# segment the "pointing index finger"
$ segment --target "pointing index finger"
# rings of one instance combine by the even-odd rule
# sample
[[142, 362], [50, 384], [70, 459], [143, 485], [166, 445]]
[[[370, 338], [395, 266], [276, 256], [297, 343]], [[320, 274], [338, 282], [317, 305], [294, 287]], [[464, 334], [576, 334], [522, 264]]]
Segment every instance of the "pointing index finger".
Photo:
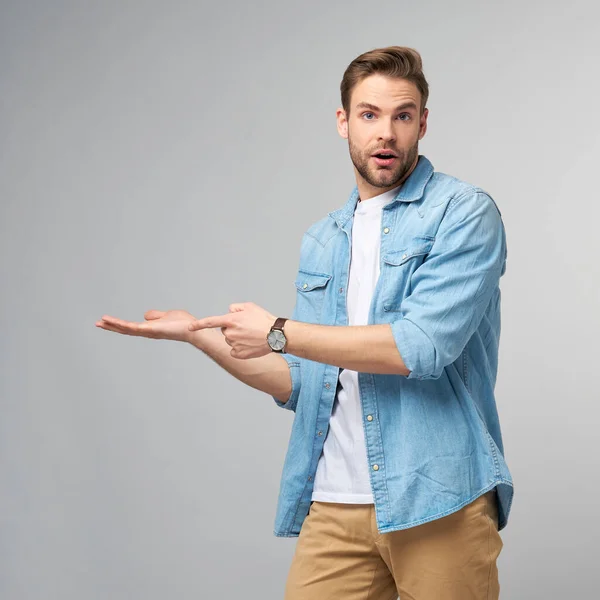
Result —
[[191, 331], [208, 328], [222, 327], [230, 325], [230, 315], [223, 315], [219, 316], [215, 316], [207, 317], [190, 322], [189, 329]]

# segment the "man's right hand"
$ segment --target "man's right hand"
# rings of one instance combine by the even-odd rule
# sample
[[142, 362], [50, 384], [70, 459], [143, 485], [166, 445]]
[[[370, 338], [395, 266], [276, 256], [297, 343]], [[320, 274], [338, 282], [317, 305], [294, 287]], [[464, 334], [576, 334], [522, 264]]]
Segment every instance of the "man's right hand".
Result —
[[144, 314], [145, 322], [133, 322], [106, 315], [96, 322], [96, 326], [106, 330], [128, 335], [159, 339], [165, 339], [177, 341], [191, 342], [196, 332], [189, 331], [188, 327], [190, 322], [197, 319], [186, 310], [172, 310], [168, 311], [150, 310]]

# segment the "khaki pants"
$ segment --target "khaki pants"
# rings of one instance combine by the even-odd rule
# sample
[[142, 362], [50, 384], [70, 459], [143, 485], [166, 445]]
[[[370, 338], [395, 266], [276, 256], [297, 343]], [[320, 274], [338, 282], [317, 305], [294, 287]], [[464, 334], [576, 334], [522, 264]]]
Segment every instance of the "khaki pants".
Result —
[[313, 502], [300, 532], [286, 585], [285, 600], [394, 600], [399, 596], [401, 600], [496, 600], [500, 597], [496, 560], [503, 546], [497, 527], [498, 520], [495, 490], [491, 490], [457, 512], [430, 522], [407, 529], [381, 534], [377, 532], [374, 505]]

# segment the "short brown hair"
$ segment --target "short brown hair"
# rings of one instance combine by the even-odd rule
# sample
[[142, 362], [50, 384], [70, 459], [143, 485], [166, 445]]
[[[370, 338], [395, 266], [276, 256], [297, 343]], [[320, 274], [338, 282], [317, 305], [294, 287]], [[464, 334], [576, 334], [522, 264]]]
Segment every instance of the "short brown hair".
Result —
[[397, 77], [413, 82], [421, 93], [421, 115], [425, 108], [429, 93], [429, 87], [423, 72], [421, 55], [413, 48], [398, 46], [390, 46], [383, 48], [374, 49], [360, 55], [349, 64], [344, 73], [340, 86], [342, 106], [348, 115], [350, 111], [350, 99], [353, 88], [365, 78], [375, 73], [391, 77]]

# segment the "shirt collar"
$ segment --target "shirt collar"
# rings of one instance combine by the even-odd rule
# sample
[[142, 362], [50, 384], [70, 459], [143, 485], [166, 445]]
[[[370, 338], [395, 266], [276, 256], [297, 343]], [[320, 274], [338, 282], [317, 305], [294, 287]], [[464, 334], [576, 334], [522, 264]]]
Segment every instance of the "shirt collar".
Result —
[[[398, 192], [390, 204], [398, 201], [403, 202], [412, 202], [422, 198], [426, 185], [433, 174], [434, 168], [431, 162], [424, 155], [420, 155], [416, 166], [401, 186]], [[343, 207], [337, 210], [327, 213], [341, 228], [353, 216], [359, 197], [358, 188], [356, 185], [350, 195], [349, 199]]]

